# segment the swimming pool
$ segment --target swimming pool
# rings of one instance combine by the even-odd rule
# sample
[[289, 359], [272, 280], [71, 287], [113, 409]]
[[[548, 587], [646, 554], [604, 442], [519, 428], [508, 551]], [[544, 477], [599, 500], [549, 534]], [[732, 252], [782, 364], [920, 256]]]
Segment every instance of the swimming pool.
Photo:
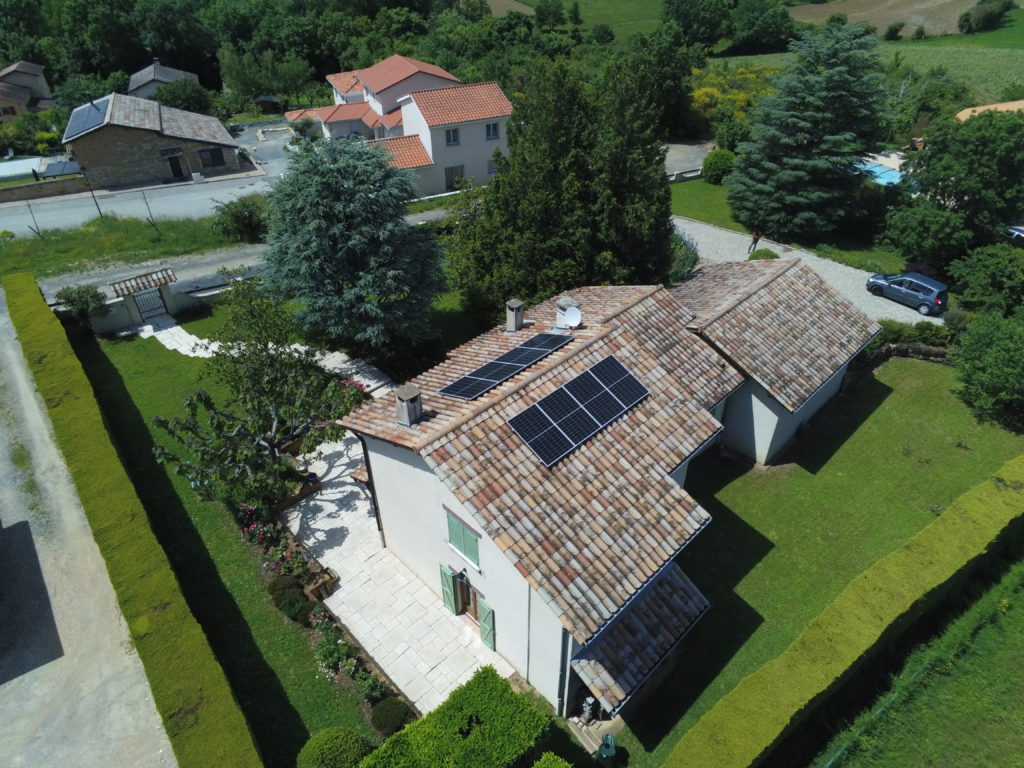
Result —
[[884, 166], [880, 164], [868, 161], [862, 161], [857, 165], [867, 171], [871, 178], [871, 180], [880, 185], [890, 186], [899, 183], [902, 177], [901, 171]]

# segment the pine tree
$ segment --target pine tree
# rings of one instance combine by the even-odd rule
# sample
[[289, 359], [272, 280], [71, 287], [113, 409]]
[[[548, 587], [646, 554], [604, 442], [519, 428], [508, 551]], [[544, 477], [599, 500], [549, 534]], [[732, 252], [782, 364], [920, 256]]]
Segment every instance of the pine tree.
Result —
[[307, 145], [294, 155], [287, 173], [281, 177], [271, 194], [271, 212], [267, 242], [265, 280], [275, 292], [301, 300], [306, 305], [299, 320], [336, 338], [380, 349], [397, 339], [417, 340], [431, 334], [425, 322], [432, 301], [442, 285], [438, 246], [431, 233], [408, 226], [404, 219], [406, 204], [415, 194], [409, 172], [392, 167], [387, 153], [360, 141], [338, 140], [319, 145]]
[[750, 141], [739, 144], [736, 166], [726, 181], [734, 214], [746, 226], [764, 231], [776, 239], [811, 238], [834, 231], [843, 220], [856, 216], [855, 192], [864, 179], [856, 165], [861, 157], [875, 146], [879, 132], [881, 77], [876, 49], [877, 39], [864, 25], [825, 26], [805, 33], [789, 45], [797, 60], [776, 81], [776, 91], [765, 98], [753, 114]]

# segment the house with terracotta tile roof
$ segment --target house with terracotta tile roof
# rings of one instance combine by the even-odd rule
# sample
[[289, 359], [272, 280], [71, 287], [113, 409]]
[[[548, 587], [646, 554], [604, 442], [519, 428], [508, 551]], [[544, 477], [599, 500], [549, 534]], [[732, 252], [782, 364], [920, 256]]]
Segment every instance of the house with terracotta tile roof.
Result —
[[[738, 451], [752, 442], [727, 433], [751, 428], [742, 415], [753, 399], [748, 383], [755, 374], [803, 419], [819, 407], [854, 355], [879, 329], [825, 287], [834, 302], [823, 332], [814, 331], [822, 319], [798, 309], [820, 286], [798, 265], [756, 261], [755, 289], [745, 290], [736, 275], [702, 274], [693, 278], [720, 294], [695, 310], [662, 286], [594, 286], [577, 289], [524, 312], [520, 301], [508, 302], [506, 323], [453, 350], [445, 361], [395, 390], [395, 396], [376, 399], [351, 412], [342, 423], [363, 442], [366, 481], [383, 541], [452, 612], [459, 614], [563, 715], [575, 714], [588, 696], [610, 714], [642, 696], [646, 684], [671, 666], [686, 635], [710, 605], [675, 559], [711, 520], [683, 485], [693, 458], [722, 443]], [[745, 322], [780, 299], [795, 319], [759, 337], [742, 329]], [[835, 344], [842, 348], [829, 351], [799, 349], [802, 343]], [[770, 367], [788, 353], [785, 367], [770, 375]], [[788, 333], [785, 350], [776, 341]]]
[[45, 67], [26, 61], [17, 61], [0, 70], [0, 123], [13, 121], [17, 116], [29, 112], [36, 112], [52, 109], [55, 105], [50, 89], [43, 73]]
[[327, 75], [333, 90], [335, 104], [314, 109], [294, 110], [285, 114], [290, 123], [312, 118], [326, 139], [359, 137], [372, 140], [392, 155], [393, 165], [413, 170], [418, 196], [427, 196], [453, 190], [460, 179], [472, 179], [478, 184], [484, 184], [494, 172], [493, 153], [507, 151], [505, 124], [511, 113], [511, 104], [496, 83], [463, 84], [459, 79], [435, 65], [398, 55], [394, 55], [366, 69]]

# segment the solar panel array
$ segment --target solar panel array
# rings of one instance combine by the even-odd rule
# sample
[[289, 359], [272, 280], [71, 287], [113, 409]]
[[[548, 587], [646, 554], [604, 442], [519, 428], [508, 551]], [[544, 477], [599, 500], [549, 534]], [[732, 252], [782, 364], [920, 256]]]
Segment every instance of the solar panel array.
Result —
[[108, 96], [78, 107], [72, 112], [64, 134], [64, 140], [67, 141], [102, 124], [106, 116]]
[[608, 356], [561, 387], [510, 419], [508, 423], [548, 468], [647, 396], [650, 392], [613, 356]]
[[573, 337], [569, 335], [546, 333], [541, 333], [441, 389], [439, 393], [465, 400], [471, 400], [483, 394], [568, 343]]

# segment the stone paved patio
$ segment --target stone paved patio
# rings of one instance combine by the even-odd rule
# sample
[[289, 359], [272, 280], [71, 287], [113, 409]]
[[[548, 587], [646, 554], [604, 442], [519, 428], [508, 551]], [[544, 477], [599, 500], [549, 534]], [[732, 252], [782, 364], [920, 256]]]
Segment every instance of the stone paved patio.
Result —
[[441, 599], [388, 550], [381, 545], [367, 490], [348, 475], [364, 461], [357, 438], [348, 435], [342, 442], [322, 446], [323, 456], [312, 461], [310, 467], [322, 478], [322, 489], [286, 511], [287, 523], [295, 535], [321, 563], [337, 572], [341, 583], [325, 603], [391, 679], [423, 714], [437, 707], [453, 689], [467, 681], [478, 668], [489, 663], [505, 678], [514, 674], [510, 664], [480, 641], [478, 627], [464, 616], [453, 615], [444, 608]]

